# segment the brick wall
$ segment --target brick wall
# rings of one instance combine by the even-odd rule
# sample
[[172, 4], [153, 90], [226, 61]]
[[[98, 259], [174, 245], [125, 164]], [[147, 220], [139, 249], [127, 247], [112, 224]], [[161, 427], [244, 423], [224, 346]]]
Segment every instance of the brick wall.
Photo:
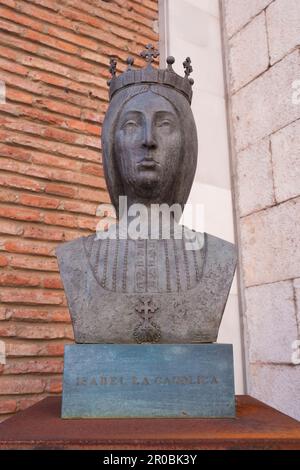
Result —
[[0, 365], [0, 419], [25, 408], [48, 394], [60, 392], [63, 361], [63, 346], [74, 338], [54, 252], [58, 243], [90, 234], [95, 228], [97, 220], [95, 213], [99, 203], [108, 201], [101, 161], [100, 139], [101, 125], [107, 105], [108, 92], [107, 85], [109, 55], [119, 57], [119, 71], [124, 70], [126, 57], [133, 54], [137, 65], [144, 64], [137, 54], [149, 42], [157, 42], [157, 0], [0, 0], [0, 80], [6, 84], [6, 103], [0, 105], [0, 267], [0, 340], [5, 343], [7, 356], [6, 365]]
[[233, 170], [242, 273], [242, 291], [244, 295], [244, 324], [247, 359], [248, 393], [300, 420], [300, 366], [292, 363], [292, 344], [300, 335], [300, 101], [293, 85], [296, 80], [300, 89], [300, 0], [222, 0], [228, 69], [230, 113], [233, 142]]

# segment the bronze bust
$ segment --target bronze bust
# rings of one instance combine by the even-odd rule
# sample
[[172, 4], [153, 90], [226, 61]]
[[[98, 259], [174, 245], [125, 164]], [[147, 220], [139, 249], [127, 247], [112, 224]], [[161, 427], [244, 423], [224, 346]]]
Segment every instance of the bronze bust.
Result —
[[[148, 60], [145, 69], [133, 69], [133, 60], [129, 57], [127, 71], [117, 77], [115, 69], [117, 63], [111, 59], [110, 104], [103, 123], [102, 144], [105, 177], [109, 193], [120, 222], [101, 237], [96, 234], [63, 244], [57, 250], [58, 261], [72, 319], [76, 343], [136, 343], [151, 342], [176, 343], [212, 342], [216, 339], [235, 270], [236, 260], [235, 247], [231, 243], [207, 234], [198, 234], [179, 226], [176, 212], [167, 219], [161, 217], [155, 225], [151, 217], [151, 207], [169, 207], [176, 205], [183, 209], [188, 198], [194, 177], [197, 160], [197, 134], [191, 107], [193, 80], [188, 77], [192, 70], [189, 57], [184, 63], [185, 77], [179, 77], [172, 68], [175, 59], [168, 57], [166, 70], [155, 69], [151, 63], [158, 54], [150, 45], [142, 55]], [[144, 209], [144, 217], [140, 218], [140, 225], [146, 226], [142, 236], [134, 237], [121, 222], [125, 219], [133, 222], [134, 207], [141, 204]], [[168, 237], [164, 236], [165, 220], [172, 221]], [[126, 196], [127, 209], [120, 207], [118, 198]]]

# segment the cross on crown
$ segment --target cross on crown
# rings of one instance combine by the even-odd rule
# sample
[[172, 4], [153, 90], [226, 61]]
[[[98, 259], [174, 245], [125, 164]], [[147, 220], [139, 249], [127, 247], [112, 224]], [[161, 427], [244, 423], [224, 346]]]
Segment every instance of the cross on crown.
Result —
[[185, 70], [185, 76], [189, 77], [188, 76], [193, 72], [193, 69], [191, 65], [191, 61], [190, 57], [187, 57], [185, 61], [183, 62], [183, 66]]
[[141, 57], [145, 58], [146, 62], [151, 63], [153, 62], [155, 58], [156, 58], [160, 55], [158, 50], [151, 44], [148, 44], [145, 46], [146, 50], [142, 51], [140, 54]]

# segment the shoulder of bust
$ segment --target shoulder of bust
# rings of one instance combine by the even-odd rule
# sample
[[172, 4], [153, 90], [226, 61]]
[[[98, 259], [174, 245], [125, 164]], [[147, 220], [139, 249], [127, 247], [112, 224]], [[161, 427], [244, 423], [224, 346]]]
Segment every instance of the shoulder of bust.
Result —
[[210, 246], [216, 248], [221, 248], [221, 247], [227, 250], [231, 253], [236, 253], [236, 245], [228, 241], [210, 234], [206, 233], [206, 239]]
[[236, 245], [223, 239], [217, 237], [206, 233], [207, 252], [207, 256], [211, 263], [215, 263], [220, 266], [225, 265], [231, 265], [234, 270], [237, 262], [237, 252]]
[[74, 266], [77, 264], [82, 265], [83, 261], [84, 249], [84, 245], [85, 241], [92, 241], [94, 235], [86, 237], [81, 237], [77, 239], [67, 242], [60, 244], [56, 249], [56, 255], [58, 259], [60, 265], [63, 264], [71, 264]]
[[77, 250], [81, 248], [83, 242], [88, 241], [93, 241], [93, 240], [95, 236], [93, 235], [89, 235], [91, 236], [82, 237], [75, 239], [71, 241], [65, 242], [57, 246], [56, 251], [56, 255], [60, 256], [67, 252], [69, 252]]

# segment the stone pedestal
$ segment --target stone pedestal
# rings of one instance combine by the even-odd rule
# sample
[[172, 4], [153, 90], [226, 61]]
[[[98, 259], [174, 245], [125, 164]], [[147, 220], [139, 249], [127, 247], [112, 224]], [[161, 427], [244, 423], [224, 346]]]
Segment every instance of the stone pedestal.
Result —
[[235, 416], [233, 360], [232, 345], [220, 344], [144, 344], [140, 345], [118, 344], [77, 344], [65, 346], [65, 356], [62, 413], [62, 418], [180, 418], [200, 417], [221, 418]]

